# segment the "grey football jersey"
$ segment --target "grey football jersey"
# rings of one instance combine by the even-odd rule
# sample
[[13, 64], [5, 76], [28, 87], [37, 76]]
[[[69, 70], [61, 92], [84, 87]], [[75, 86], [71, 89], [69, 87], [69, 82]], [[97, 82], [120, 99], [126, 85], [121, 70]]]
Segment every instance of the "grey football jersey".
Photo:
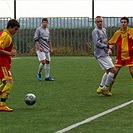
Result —
[[[47, 28], [40, 27], [38, 28], [37, 28], [34, 35], [34, 39], [35, 41], [39, 41], [39, 43], [41, 47], [43, 50], [43, 51], [48, 52], [50, 51], [50, 48], [48, 43], [50, 42], [50, 33], [48, 28], [46, 27]], [[36, 50], [37, 52], [38, 48], [36, 45]]]
[[104, 28], [99, 29], [99, 28], [96, 27], [92, 32], [92, 38], [94, 45], [94, 55], [96, 59], [97, 57], [97, 59], [101, 57], [105, 57], [109, 56], [108, 53], [108, 42], [106, 33], [106, 29]]

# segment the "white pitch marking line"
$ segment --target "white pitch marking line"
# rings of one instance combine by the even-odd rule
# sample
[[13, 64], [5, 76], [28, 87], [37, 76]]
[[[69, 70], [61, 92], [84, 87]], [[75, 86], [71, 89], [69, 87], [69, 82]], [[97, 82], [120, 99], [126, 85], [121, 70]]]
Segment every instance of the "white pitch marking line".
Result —
[[77, 123], [65, 128], [60, 130], [54, 133], [63, 133], [77, 127], [83, 124], [87, 123], [100, 117], [112, 112], [119, 109], [124, 107], [132, 103], [133, 103], [133, 100], [130, 101], [115, 107], [111, 109], [105, 111], [101, 113], [86, 119], [82, 121]]

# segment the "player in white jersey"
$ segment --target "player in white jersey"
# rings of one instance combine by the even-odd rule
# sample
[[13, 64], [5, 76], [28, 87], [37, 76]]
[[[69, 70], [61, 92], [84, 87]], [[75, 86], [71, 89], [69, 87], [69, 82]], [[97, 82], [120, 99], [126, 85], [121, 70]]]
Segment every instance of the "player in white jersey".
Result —
[[92, 39], [94, 43], [94, 55], [97, 61], [103, 70], [104, 69], [106, 71], [103, 76], [99, 87], [97, 90], [98, 95], [99, 94], [101, 93], [105, 95], [109, 96], [113, 95], [109, 91], [108, 89], [113, 79], [115, 73], [116, 73], [114, 65], [108, 53], [109, 51], [109, 47], [107, 39], [106, 30], [107, 29], [103, 28], [103, 18], [101, 16], [97, 16], [95, 20], [96, 26], [96, 27], [92, 32]]
[[40, 82], [41, 80], [41, 73], [44, 67], [45, 71], [45, 80], [48, 81], [53, 81], [54, 79], [50, 77], [50, 53], [54, 53], [53, 52], [52, 44], [50, 38], [50, 33], [48, 28], [47, 27], [48, 23], [48, 19], [47, 18], [43, 18], [42, 21], [42, 23], [41, 27], [38, 27], [35, 32], [34, 37], [35, 42], [36, 46], [36, 51], [38, 58], [40, 62], [38, 69], [37, 77]]

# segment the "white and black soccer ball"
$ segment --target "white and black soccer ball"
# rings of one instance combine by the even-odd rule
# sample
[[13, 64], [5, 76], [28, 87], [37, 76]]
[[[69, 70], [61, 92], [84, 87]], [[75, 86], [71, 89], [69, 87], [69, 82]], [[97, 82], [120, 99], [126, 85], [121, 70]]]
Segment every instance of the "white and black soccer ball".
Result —
[[36, 96], [34, 94], [30, 93], [28, 95], [27, 93], [24, 99], [24, 100], [26, 104], [31, 106], [31, 105], [35, 104], [36, 100]]

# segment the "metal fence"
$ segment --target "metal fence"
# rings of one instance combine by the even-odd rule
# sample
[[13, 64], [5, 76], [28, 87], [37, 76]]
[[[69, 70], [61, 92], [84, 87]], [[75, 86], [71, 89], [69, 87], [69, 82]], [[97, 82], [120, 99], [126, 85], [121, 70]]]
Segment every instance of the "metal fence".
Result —
[[[90, 50], [91, 50], [90, 46], [88, 42], [89, 42], [89, 18], [49, 18], [49, 24], [48, 26], [50, 30], [51, 39], [54, 50], [54, 55], [86, 55], [90, 54]], [[17, 43], [17, 49], [23, 53], [31, 53], [33, 52], [34, 42], [34, 38], [33, 40], [35, 30], [38, 26], [42, 26], [41, 25], [42, 18], [20, 18], [19, 20], [21, 27], [19, 31], [18, 37], [19, 39]]]
[[[92, 46], [91, 33], [93, 28], [92, 27], [92, 22], [91, 18], [87, 17], [66, 17], [64, 18], [48, 18], [49, 24], [48, 26], [50, 30], [51, 35], [51, 39], [53, 46], [54, 50], [54, 54], [52, 55], [92, 55]], [[35, 53], [34, 33], [37, 27], [41, 26], [41, 22], [42, 18], [19, 18], [18, 20], [20, 24], [20, 29], [16, 36], [14, 38], [15, 42], [15, 46], [18, 52], [18, 53], [23, 54], [30, 55], [34, 55]], [[108, 39], [109, 38], [110, 38], [117, 29], [119, 28], [120, 24], [120, 17], [104, 17], [104, 26], [107, 30]], [[12, 18], [0, 18], [0, 30], [2, 30], [6, 28], [6, 26], [7, 22]], [[133, 18], [129, 16], [129, 21], [130, 21], [129, 25], [133, 27]]]

